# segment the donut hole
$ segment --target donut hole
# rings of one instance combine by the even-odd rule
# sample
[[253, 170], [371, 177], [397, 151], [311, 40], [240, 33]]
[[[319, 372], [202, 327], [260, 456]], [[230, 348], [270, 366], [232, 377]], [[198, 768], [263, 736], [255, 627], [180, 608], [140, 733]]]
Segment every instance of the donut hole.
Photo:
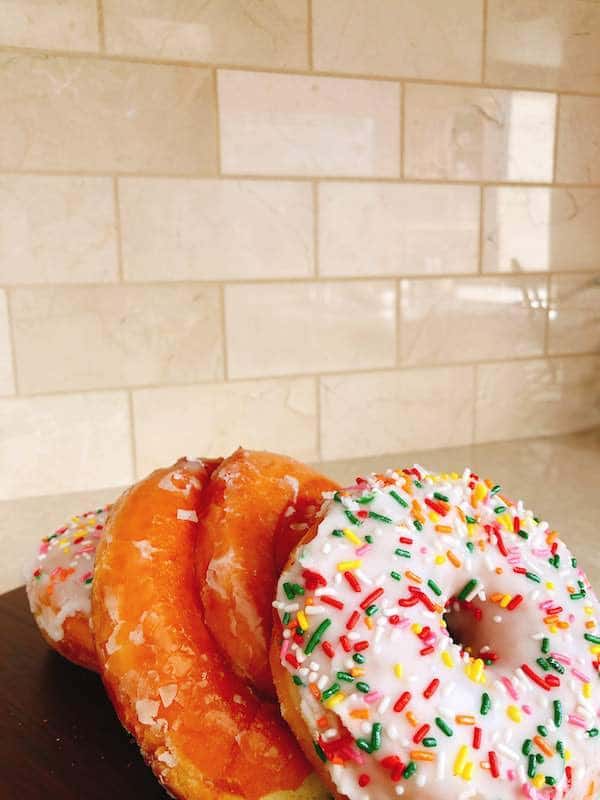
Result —
[[492, 619], [497, 609], [493, 604], [476, 600], [472, 602], [461, 602], [452, 598], [443, 616], [446, 626], [447, 632], [454, 643], [460, 648], [462, 652], [466, 652], [474, 658], [480, 657], [490, 664], [498, 660], [500, 654], [497, 649], [497, 631]]

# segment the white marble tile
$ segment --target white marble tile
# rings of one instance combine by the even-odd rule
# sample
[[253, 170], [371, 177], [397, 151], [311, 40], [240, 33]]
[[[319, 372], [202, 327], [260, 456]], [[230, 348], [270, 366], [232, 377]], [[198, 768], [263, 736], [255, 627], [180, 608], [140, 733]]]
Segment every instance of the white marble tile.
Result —
[[14, 394], [15, 388], [12, 360], [12, 348], [10, 328], [8, 316], [7, 296], [5, 291], [0, 290], [0, 396]]
[[66, 50], [98, 51], [99, 38], [96, 0], [0, 0], [0, 45], [32, 48]]
[[593, 274], [552, 275], [550, 279], [550, 300], [548, 345], [550, 353], [555, 354], [571, 353], [600, 352], [600, 272]]
[[600, 97], [562, 96], [560, 104], [556, 180], [564, 182], [595, 184], [600, 183]]

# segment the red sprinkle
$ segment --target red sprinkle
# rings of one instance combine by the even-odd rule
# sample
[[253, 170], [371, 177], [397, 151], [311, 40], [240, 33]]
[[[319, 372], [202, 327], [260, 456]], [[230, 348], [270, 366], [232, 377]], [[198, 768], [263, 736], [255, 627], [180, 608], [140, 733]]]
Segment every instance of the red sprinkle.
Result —
[[560, 680], [557, 676], [549, 674], [545, 678], [545, 682], [548, 687], [555, 688], [560, 686]]
[[320, 586], [323, 587], [327, 585], [327, 582], [324, 577], [320, 575], [320, 574], [308, 569], [303, 569], [302, 576], [305, 581], [305, 585], [310, 591], [314, 590]]
[[360, 652], [369, 648], [369, 642], [365, 640], [361, 640], [363, 641], [356, 642], [354, 646], [354, 649], [356, 652]]
[[520, 605], [524, 598], [521, 594], [516, 594], [510, 601], [506, 607], [508, 611], [512, 611]]
[[344, 609], [344, 603], [330, 596], [326, 595], [322, 595], [319, 599], [324, 603], [340, 610]]
[[385, 769], [389, 769], [401, 763], [400, 758], [396, 755], [391, 755], [383, 758], [380, 762]]
[[546, 691], [550, 691], [550, 686], [539, 676], [526, 664], [522, 664], [521, 667], [525, 675], [531, 679], [535, 683], [539, 686]]
[[294, 669], [298, 669], [300, 665], [293, 653], [292, 653], [287, 652], [285, 659]]
[[553, 607], [546, 610], [546, 615], [550, 616], [559, 614], [563, 612], [563, 607], [559, 606], [555, 607]]
[[359, 611], [353, 611], [346, 624], [346, 629], [351, 630], [355, 627], [358, 622], [360, 618]]
[[366, 519], [368, 516], [368, 511], [364, 510], [360, 510], [356, 512], [357, 516], [362, 519]]
[[473, 730], [473, 741], [472, 745], [475, 750], [480, 748], [482, 733], [482, 729], [476, 726]]
[[377, 600], [384, 592], [383, 588], [379, 587], [372, 592], [361, 602], [360, 607], [363, 609], [365, 609]]
[[430, 729], [430, 724], [423, 724], [415, 733], [413, 737], [413, 743], [419, 744], [423, 740]]
[[426, 699], [430, 699], [438, 688], [440, 683], [439, 679], [435, 678], [429, 684], [424, 691], [423, 695]]
[[[489, 751], [488, 755], [488, 759], [490, 766], [491, 773], [493, 778], [498, 778], [500, 774], [498, 762], [496, 754], [494, 751]], [[566, 768], [569, 769], [569, 767]]]
[[359, 786], [362, 788], [366, 787], [370, 782], [371, 779], [369, 775], [364, 773], [359, 776], [358, 781]]
[[413, 544], [414, 540], [411, 538], [403, 536], [399, 537], [399, 542], [405, 544]]
[[395, 766], [392, 770], [390, 774], [390, 779], [394, 782], [399, 781], [403, 776], [405, 765], [401, 762]]
[[389, 623], [393, 625], [397, 625], [400, 621], [400, 616], [396, 614], [392, 614], [388, 619]]
[[345, 652], [350, 652], [352, 648], [349, 640], [347, 636], [346, 635], [342, 635], [341, 637], [340, 635], [340, 642]]
[[513, 520], [513, 524], [514, 532], [517, 533], [520, 531], [520, 518], [516, 515]]
[[401, 712], [407, 705], [410, 701], [412, 697], [411, 692], [405, 691], [399, 698], [394, 705], [392, 709], [396, 712]]
[[330, 659], [334, 657], [335, 653], [335, 651], [333, 647], [328, 641], [324, 641], [321, 645], [322, 648], [325, 653]]
[[514, 569], [513, 567], [513, 572], [517, 574], [526, 574], [527, 570], [523, 567], [515, 567]]
[[421, 656], [425, 656], [430, 654], [434, 652], [435, 648], [434, 647], [430, 645], [430, 646], [426, 647], [419, 651], [419, 652]]
[[440, 502], [437, 502], [428, 498], [425, 498], [424, 502], [434, 511], [442, 516], [446, 516], [448, 512], [448, 507]]
[[398, 605], [402, 607], [410, 607], [415, 606], [419, 601], [419, 597], [413, 593], [412, 597], [406, 598], [400, 598], [398, 601]]
[[360, 583], [353, 573], [349, 571], [346, 571], [343, 573], [346, 580], [351, 587], [355, 592], [360, 593], [362, 590]]
[[499, 530], [494, 530], [497, 541], [498, 548], [503, 556], [506, 557], [508, 556], [508, 551], [507, 551], [500, 532]]
[[572, 786], [572, 767], [570, 766], [566, 766], [565, 771], [568, 787], [571, 788]]

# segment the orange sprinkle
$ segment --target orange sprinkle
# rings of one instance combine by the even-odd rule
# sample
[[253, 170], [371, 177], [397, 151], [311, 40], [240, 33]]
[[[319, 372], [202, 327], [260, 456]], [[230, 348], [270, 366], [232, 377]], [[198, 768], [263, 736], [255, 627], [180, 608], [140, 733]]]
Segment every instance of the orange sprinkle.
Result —
[[367, 627], [371, 630], [373, 629], [374, 625], [374, 623], [371, 617], [365, 616], [364, 618], [364, 622]]
[[305, 605], [309, 606], [314, 605], [314, 599], [312, 596], [308, 596], [305, 601]]
[[408, 480], [406, 480], [403, 489], [410, 495], [414, 494], [413, 493], [412, 481]]
[[489, 479], [484, 479], [484, 483], [487, 487], [488, 489], [492, 489], [494, 485], [492, 481]]
[[456, 510], [459, 516], [463, 522], [466, 522], [466, 517], [464, 513], [460, 507], [456, 506]]
[[406, 717], [409, 723], [412, 727], [417, 727], [417, 721], [413, 713], [414, 712], [409, 711], [407, 712], [406, 713]]
[[435, 531], [439, 533], [445, 534], [448, 533], [452, 533], [453, 530], [451, 526], [445, 525], [435, 525]]
[[449, 560], [456, 568], [460, 568], [463, 564], [461, 562], [451, 550], [448, 550], [446, 554]]
[[480, 550], [483, 551], [486, 549], [486, 544], [484, 540], [483, 539], [479, 539], [481, 540], [478, 540], [477, 544]]
[[493, 603], [497, 603], [503, 598], [504, 594], [500, 592], [496, 592], [491, 595], [490, 594], [490, 599]]
[[410, 760], [416, 761], [431, 762], [435, 760], [435, 754], [431, 752], [419, 750], [410, 751]]
[[561, 620], [556, 623], [557, 627], [561, 629], [568, 629], [570, 626], [568, 622], [564, 621]]
[[596, 625], [595, 621], [591, 620], [589, 620], [585, 623], [585, 627], [588, 629], [593, 629], [597, 626]]
[[309, 686], [311, 693], [315, 699], [320, 700], [320, 692], [316, 685], [311, 683]]
[[370, 715], [369, 709], [355, 709], [350, 712], [350, 716], [357, 719], [361, 719], [368, 720]]
[[321, 730], [326, 729], [329, 725], [327, 718], [327, 717], [323, 716], [317, 720], [317, 727]]
[[421, 578], [410, 570], [406, 570], [408, 571], [405, 571], [405, 576], [410, 580], [418, 584], [422, 584], [422, 578]]
[[456, 723], [462, 725], [475, 725], [475, 717], [471, 715], [462, 714], [458, 714], [455, 718]]
[[540, 736], [535, 736], [533, 740], [536, 745], [542, 752], [542, 753], [548, 757], [552, 757], [554, 754], [554, 752]]
[[331, 763], [334, 764], [338, 765], [343, 766], [344, 762], [339, 756], [335, 756], [331, 759]]
[[495, 569], [495, 573], [499, 575], [503, 574], [504, 570], [500, 567], [496, 567]]
[[554, 624], [558, 622], [559, 619], [557, 615], [553, 615], [551, 616], [547, 616], [543, 618], [543, 622], [548, 625]]
[[558, 537], [558, 532], [553, 530], [548, 533], [546, 539], [547, 543], [550, 545], [554, 543]]

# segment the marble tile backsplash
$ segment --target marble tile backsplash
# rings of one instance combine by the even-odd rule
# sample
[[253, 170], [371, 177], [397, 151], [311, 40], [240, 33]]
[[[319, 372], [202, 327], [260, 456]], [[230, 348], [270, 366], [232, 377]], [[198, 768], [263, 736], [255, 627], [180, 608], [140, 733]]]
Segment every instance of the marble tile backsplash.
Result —
[[0, 0], [0, 500], [18, 510], [27, 496], [69, 496], [121, 486], [181, 453], [221, 454], [240, 444], [283, 450], [306, 460], [333, 459], [566, 432], [600, 424], [600, 3], [571, 0], [293, 0], [196, 2], [189, 0]]

